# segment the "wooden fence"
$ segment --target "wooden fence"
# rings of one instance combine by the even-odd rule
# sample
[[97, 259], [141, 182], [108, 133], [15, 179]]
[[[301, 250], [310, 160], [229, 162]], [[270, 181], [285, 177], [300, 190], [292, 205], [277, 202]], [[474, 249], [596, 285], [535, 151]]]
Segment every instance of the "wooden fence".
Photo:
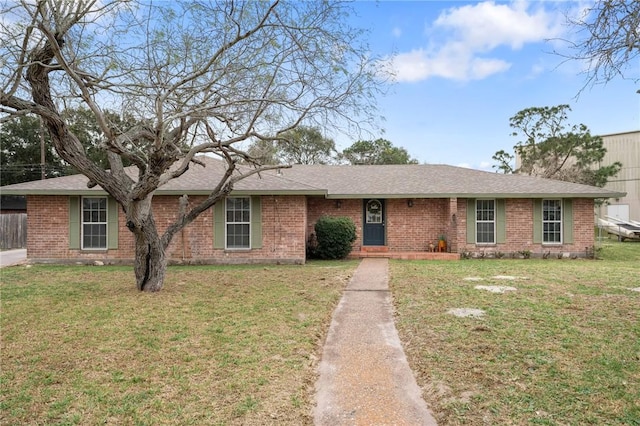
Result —
[[9, 249], [26, 248], [27, 234], [27, 213], [18, 213], [16, 214], [0, 214], [0, 249]]

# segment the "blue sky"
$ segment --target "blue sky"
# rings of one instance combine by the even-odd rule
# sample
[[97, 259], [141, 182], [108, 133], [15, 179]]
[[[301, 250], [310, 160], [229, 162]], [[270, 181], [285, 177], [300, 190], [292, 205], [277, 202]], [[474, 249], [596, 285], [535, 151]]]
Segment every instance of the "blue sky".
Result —
[[[569, 104], [571, 108], [568, 124], [586, 124], [593, 134], [608, 134], [640, 129], [640, 94], [636, 93], [640, 86], [631, 80], [618, 79], [607, 84], [587, 88], [576, 98], [585, 83], [585, 77], [580, 74], [583, 64], [573, 61], [563, 64], [563, 58], [550, 52], [564, 47], [550, 40], [569, 36], [563, 13], [577, 11], [578, 2], [520, 1], [480, 2], [446, 1], [362, 1], [355, 4], [358, 17], [354, 17], [354, 24], [371, 30], [369, 41], [372, 54], [390, 58], [397, 80], [387, 96], [379, 99], [380, 111], [385, 118], [383, 136], [395, 145], [404, 147], [422, 163], [439, 163], [491, 170], [492, 154], [501, 149], [510, 150], [519, 140], [510, 135], [509, 118], [519, 111], [529, 107]], [[338, 147], [343, 149], [352, 142], [337, 138]], [[639, 63], [634, 71], [636, 79], [640, 71]]]

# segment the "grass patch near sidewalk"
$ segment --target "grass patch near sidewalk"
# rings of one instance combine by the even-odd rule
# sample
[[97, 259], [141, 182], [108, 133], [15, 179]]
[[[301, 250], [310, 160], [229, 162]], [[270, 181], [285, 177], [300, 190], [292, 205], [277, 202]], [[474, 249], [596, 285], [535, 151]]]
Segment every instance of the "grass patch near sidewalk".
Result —
[[[518, 260], [466, 260], [458, 262], [415, 261], [391, 263], [391, 285], [396, 312], [396, 324], [411, 366], [439, 425], [535, 424], [550, 425], [640, 425], [640, 292], [630, 289], [640, 287], [640, 243], [605, 242], [599, 254], [603, 260], [538, 259]], [[486, 312], [481, 318], [457, 317], [447, 312], [454, 308], [476, 308]], [[478, 286], [510, 286], [518, 289], [500, 294], [474, 288]]]
[[155, 294], [137, 293], [132, 267], [43, 266], [3, 268], [0, 272], [1, 321], [0, 424], [84, 425], [89, 424], [299, 425], [312, 423], [310, 416], [318, 353], [340, 294], [358, 263], [354, 262], [312, 262], [304, 266], [209, 266], [169, 267], [164, 290]]

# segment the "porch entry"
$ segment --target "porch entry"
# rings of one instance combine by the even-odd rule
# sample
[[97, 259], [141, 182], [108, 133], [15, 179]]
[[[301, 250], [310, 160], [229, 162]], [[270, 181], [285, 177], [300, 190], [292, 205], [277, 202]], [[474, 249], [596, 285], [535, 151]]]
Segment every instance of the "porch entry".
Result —
[[363, 202], [363, 245], [368, 246], [381, 246], [385, 245], [385, 205], [384, 200], [372, 199], [365, 199]]

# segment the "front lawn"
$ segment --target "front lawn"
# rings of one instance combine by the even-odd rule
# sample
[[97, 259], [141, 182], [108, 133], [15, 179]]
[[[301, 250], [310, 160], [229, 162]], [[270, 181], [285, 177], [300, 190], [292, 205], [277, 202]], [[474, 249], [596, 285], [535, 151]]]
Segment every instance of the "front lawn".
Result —
[[[392, 289], [397, 316], [396, 322], [407, 356], [439, 425], [514, 425], [529, 424], [562, 425], [640, 425], [640, 243], [618, 243], [605, 241], [600, 260], [465, 260], [458, 262], [391, 262]], [[447, 312], [458, 308], [481, 309], [485, 315], [478, 317], [459, 317]], [[489, 292], [495, 287], [513, 287], [503, 293]]]
[[5, 268], [0, 271], [1, 325], [0, 424], [62, 425], [133, 424], [253, 425], [262, 424], [293, 425], [310, 424], [317, 357], [334, 308], [357, 262], [315, 262], [303, 266], [170, 267], [165, 288], [158, 294], [137, 293], [132, 267], [82, 267], [42, 266]]
[[[312, 262], [304, 266], [170, 267], [165, 290], [156, 294], [137, 293], [131, 267], [20, 266], [0, 269], [1, 325], [0, 424], [112, 424], [311, 425], [316, 366], [334, 307], [358, 262]], [[532, 424], [567, 425], [640, 425], [640, 291], [640, 244], [606, 242], [600, 260], [483, 260], [390, 262], [391, 284], [396, 311], [396, 322], [407, 356], [439, 425]], [[458, 307], [484, 310], [483, 317], [457, 317], [447, 312]], [[495, 294], [475, 286], [516, 288]]]

